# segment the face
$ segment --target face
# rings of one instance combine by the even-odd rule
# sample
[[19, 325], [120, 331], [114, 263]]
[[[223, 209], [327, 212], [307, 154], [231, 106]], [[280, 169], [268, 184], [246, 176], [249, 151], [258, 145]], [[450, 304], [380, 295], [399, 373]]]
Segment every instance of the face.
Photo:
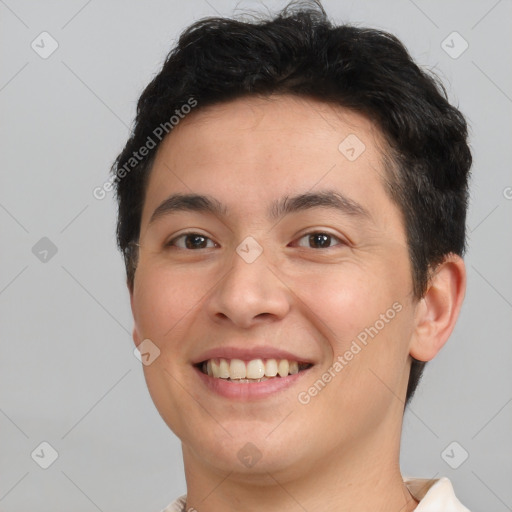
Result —
[[288, 475], [337, 461], [341, 457], [387, 442], [397, 445], [409, 370], [409, 345], [414, 326], [415, 305], [405, 231], [401, 214], [384, 189], [383, 142], [377, 129], [363, 116], [314, 100], [281, 95], [265, 99], [252, 97], [198, 110], [182, 120], [160, 147], [148, 182], [141, 223], [140, 250], [131, 301], [135, 323], [134, 342], [149, 341], [156, 359], [143, 367], [150, 394], [163, 419], [182, 441], [186, 461], [243, 475], [269, 472]]

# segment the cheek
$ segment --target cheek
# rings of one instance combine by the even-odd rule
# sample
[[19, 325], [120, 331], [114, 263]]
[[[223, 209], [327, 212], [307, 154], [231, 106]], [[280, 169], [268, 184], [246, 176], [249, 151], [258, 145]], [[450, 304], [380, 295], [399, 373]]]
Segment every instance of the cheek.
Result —
[[159, 345], [169, 338], [170, 331], [176, 334], [192, 309], [199, 304], [206, 288], [204, 281], [195, 278], [188, 273], [183, 275], [175, 269], [166, 268], [155, 264], [141, 265], [137, 268], [133, 303], [135, 320], [139, 335], [153, 340]]
[[413, 312], [407, 299], [407, 281], [402, 274], [400, 278], [377, 269], [356, 268], [352, 266], [337, 271], [300, 280], [300, 289], [307, 290], [302, 296], [304, 302], [314, 314], [310, 316], [327, 341], [330, 352], [323, 363], [324, 370], [339, 362], [334, 371], [336, 384], [329, 386], [332, 390], [343, 386], [343, 394], [349, 393], [356, 402], [377, 384], [377, 375], [394, 388], [400, 384], [404, 367], [407, 361], [408, 345], [412, 331], [413, 319]]
[[327, 338], [332, 340], [332, 348], [335, 353], [345, 352], [347, 345], [360, 334], [364, 337], [364, 329], [372, 325], [379, 320], [380, 314], [385, 314], [397, 299], [394, 291], [381, 280], [376, 281], [372, 273], [363, 268], [356, 268], [348, 265], [345, 268], [341, 267], [332, 272], [320, 273], [305, 277], [300, 280], [300, 284], [297, 289], [302, 290], [301, 297], [304, 302], [319, 319], [326, 329], [322, 328]]

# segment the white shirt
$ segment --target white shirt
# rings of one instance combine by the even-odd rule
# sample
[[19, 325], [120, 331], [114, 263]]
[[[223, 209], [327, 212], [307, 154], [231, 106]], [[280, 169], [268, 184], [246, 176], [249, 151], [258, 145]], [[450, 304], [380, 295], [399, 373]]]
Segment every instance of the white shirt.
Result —
[[[419, 503], [414, 512], [470, 512], [455, 496], [452, 484], [448, 478], [444, 477], [436, 479], [408, 478], [403, 479], [409, 491]], [[186, 494], [177, 499], [160, 512], [187, 512], [186, 507]]]

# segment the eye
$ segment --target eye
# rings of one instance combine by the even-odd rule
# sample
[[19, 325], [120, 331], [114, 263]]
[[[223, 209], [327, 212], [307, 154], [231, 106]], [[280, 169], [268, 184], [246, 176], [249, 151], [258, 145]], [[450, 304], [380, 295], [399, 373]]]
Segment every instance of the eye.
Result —
[[[209, 248], [218, 246], [217, 244], [203, 234], [190, 232], [182, 234], [175, 238], [169, 241], [166, 245], [168, 247], [177, 247], [181, 249], [188, 249], [192, 250]], [[210, 245], [207, 243], [210, 242]]]
[[[307, 247], [317, 249], [327, 249], [333, 247], [331, 244], [334, 240], [339, 243], [335, 245], [347, 245], [341, 239], [329, 233], [323, 232], [312, 232], [304, 235], [299, 239], [298, 245], [302, 247], [306, 246]], [[305, 243], [300, 242], [305, 239]]]

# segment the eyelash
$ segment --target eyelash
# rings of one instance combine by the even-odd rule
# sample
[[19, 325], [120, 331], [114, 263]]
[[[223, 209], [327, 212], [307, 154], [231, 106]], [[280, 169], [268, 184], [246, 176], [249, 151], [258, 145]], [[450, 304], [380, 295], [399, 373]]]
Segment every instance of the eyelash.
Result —
[[[340, 245], [344, 246], [348, 244], [334, 234], [324, 231], [312, 231], [302, 235], [298, 240], [316, 235], [325, 235], [329, 237], [338, 241]], [[200, 233], [194, 232], [186, 232], [174, 238], [165, 244], [167, 248], [168, 247], [176, 247], [175, 243], [177, 240], [191, 236], [197, 236], [212, 241], [210, 238]], [[309, 248], [318, 250], [321, 249], [325, 250], [334, 248], [337, 245], [324, 248], [315, 248], [309, 247]], [[194, 249], [188, 249], [185, 247], [178, 247], [179, 249], [186, 250], [191, 250], [193, 251], [197, 250], [204, 249], [206, 248]], [[212, 247], [206, 247], [207, 249]]]

